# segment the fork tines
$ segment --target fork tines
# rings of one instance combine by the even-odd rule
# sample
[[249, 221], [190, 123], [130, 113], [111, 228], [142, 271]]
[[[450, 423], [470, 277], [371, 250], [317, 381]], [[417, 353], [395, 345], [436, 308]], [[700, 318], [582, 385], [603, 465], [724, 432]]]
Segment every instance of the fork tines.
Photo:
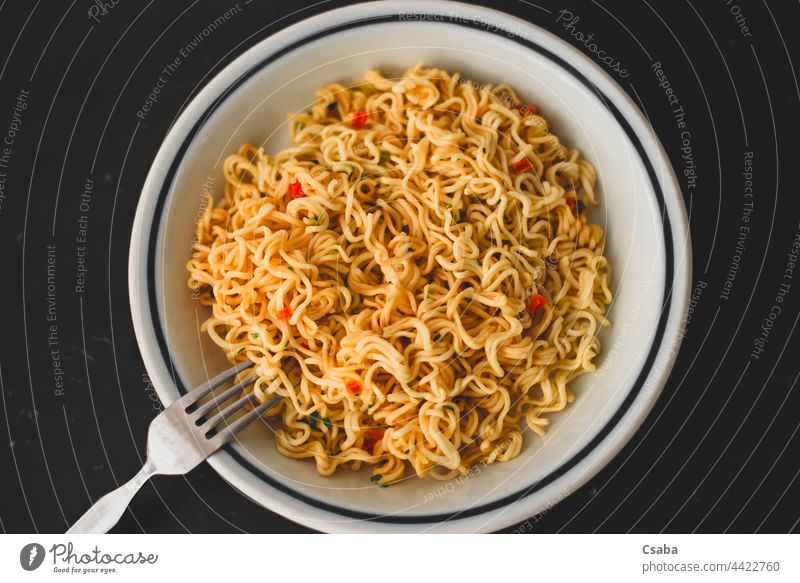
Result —
[[[280, 398], [276, 397], [256, 406], [245, 414], [217, 430], [218, 426], [226, 421], [239, 410], [256, 400], [255, 394], [251, 391], [223, 408], [224, 403], [242, 392], [249, 385], [256, 381], [259, 376], [252, 374], [202, 403], [201, 399], [240, 373], [253, 366], [252, 362], [244, 361], [220, 373], [189, 392], [180, 399], [180, 404], [191, 423], [208, 439], [215, 438], [226, 441], [277, 403]], [[219, 411], [209, 419], [206, 418], [211, 412]]]

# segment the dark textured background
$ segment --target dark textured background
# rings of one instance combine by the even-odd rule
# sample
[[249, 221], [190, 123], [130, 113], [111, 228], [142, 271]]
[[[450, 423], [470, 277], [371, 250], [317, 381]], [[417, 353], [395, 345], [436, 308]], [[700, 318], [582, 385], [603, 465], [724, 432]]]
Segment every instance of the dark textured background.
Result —
[[[0, 141], [8, 136], [18, 95], [27, 90], [27, 103], [4, 165], [0, 163], [0, 261], [2, 277], [0, 376], [1, 385], [0, 526], [6, 532], [62, 532], [98, 497], [135, 473], [143, 460], [147, 425], [157, 411], [134, 337], [127, 296], [127, 255], [132, 220], [145, 174], [173, 118], [210, 76], [263, 37], [304, 17], [344, 3], [241, 1], [242, 12], [201, 42], [170, 79], [144, 122], [135, 115], [164, 66], [201, 30], [231, 6], [227, 1], [120, 1], [95, 23], [87, 15], [91, 2], [0, 1]], [[580, 18], [577, 29], [595, 33], [595, 41], [631, 71], [622, 84], [650, 118], [677, 170], [683, 169], [680, 133], [650, 64], [660, 61], [685, 109], [698, 178], [693, 192], [680, 176], [691, 221], [696, 282], [705, 283], [669, 383], [649, 419], [623, 452], [583, 488], [523, 528], [534, 532], [797, 531], [800, 461], [797, 322], [800, 272], [791, 284], [762, 354], [752, 358], [753, 343], [773, 305], [798, 228], [798, 86], [797, 82], [799, 5], [795, 2], [732, 1], [608, 2], [542, 0], [535, 5], [515, 0], [494, 4], [574, 42], [556, 22], [557, 11], [567, 7]], [[115, 532], [293, 532], [305, 529], [244, 499], [204, 464], [185, 477], [156, 478], [141, 491]], [[744, 151], [753, 151], [754, 197], [748, 232], [728, 300], [720, 295], [735, 254], [745, 201], [742, 178]], [[64, 375], [64, 395], [56, 395], [48, 335], [47, 245], [55, 245], [55, 305], [59, 355]], [[86, 291], [75, 293], [81, 196], [88, 176], [95, 182], [86, 226]], [[744, 36], [731, 12], [742, 13], [752, 36]]]

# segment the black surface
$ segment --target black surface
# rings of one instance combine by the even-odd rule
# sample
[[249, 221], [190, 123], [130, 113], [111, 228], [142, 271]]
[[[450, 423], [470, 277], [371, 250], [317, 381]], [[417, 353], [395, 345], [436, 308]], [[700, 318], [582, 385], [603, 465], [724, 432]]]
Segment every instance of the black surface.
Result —
[[[135, 115], [166, 64], [206, 26], [233, 5], [222, 2], [120, 3], [90, 21], [89, 2], [39, 3], [5, 2], [0, 8], [0, 141], [7, 136], [20, 92], [29, 92], [5, 167], [0, 166], [0, 259], [6, 280], [0, 314], [4, 340], [0, 358], [3, 435], [0, 524], [6, 532], [61, 532], [96, 498], [135, 473], [143, 459], [147, 424], [159, 409], [136, 346], [127, 298], [127, 255], [131, 225], [141, 185], [162, 138], [183, 105], [220, 68], [263, 37], [295, 21], [343, 3], [280, 4], [254, 0], [196, 46], [169, 79], [144, 121]], [[659, 61], [683, 107], [697, 176], [695, 187], [680, 173], [692, 229], [696, 282], [705, 282], [670, 380], [652, 415], [622, 453], [590, 482], [546, 512], [509, 531], [753, 531], [782, 532], [798, 529], [799, 450], [796, 328], [800, 279], [784, 280], [788, 252], [800, 228], [794, 171], [800, 150], [795, 139], [800, 94], [792, 62], [800, 62], [792, 25], [800, 15], [797, 4], [742, 1], [730, 3], [580, 2], [497, 2], [497, 7], [545, 27], [587, 51], [556, 19], [565, 7], [579, 18], [572, 31], [594, 32], [594, 43], [624, 64], [629, 76], [611, 72], [649, 116], [678, 172], [683, 172], [681, 132], [651, 63]], [[184, 478], [156, 478], [144, 488], [115, 531], [180, 532], [292, 532], [304, 529], [245, 500], [204, 464]], [[754, 205], [744, 223], [744, 151], [753, 151]], [[48, 322], [48, 245], [55, 245], [55, 322]], [[64, 390], [56, 395], [49, 325], [55, 323]], [[758, 359], [751, 351], [774, 304], [780, 308]], [[85, 247], [85, 290], [75, 292], [80, 246]], [[741, 257], [726, 300], [721, 296], [734, 256]], [[88, 176], [95, 182], [88, 210], [79, 206]], [[76, 242], [80, 215], [87, 215], [85, 246]], [[736, 21], [734, 5], [744, 15], [751, 36], [745, 36]], [[783, 281], [791, 284], [781, 303], [775, 300]], [[741, 226], [750, 229], [737, 253]]]

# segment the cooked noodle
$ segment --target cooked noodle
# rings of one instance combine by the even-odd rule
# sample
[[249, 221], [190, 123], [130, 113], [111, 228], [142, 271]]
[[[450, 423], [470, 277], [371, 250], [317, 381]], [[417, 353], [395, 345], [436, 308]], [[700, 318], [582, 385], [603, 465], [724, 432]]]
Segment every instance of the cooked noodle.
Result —
[[275, 439], [279, 452], [294, 459], [313, 457], [320, 474], [372, 465], [372, 481], [382, 485], [403, 478], [410, 467], [419, 476], [447, 477], [466, 472], [478, 462], [508, 461], [521, 453], [524, 425], [543, 436], [550, 414], [575, 400], [568, 383], [595, 367], [598, 326], [609, 324], [603, 315], [611, 299], [603, 229], [586, 221], [585, 204], [595, 204], [595, 169], [576, 150], [565, 147], [534, 108], [522, 105], [510, 86], [478, 87], [444, 71], [416, 66], [398, 80], [370, 71], [351, 89], [336, 83], [320, 90], [310, 112], [291, 116], [292, 146], [273, 156], [248, 143], [224, 161], [225, 197], [215, 205], [211, 199], [198, 227], [188, 284], [214, 312], [201, 326], [232, 361], [253, 360], [259, 377], [252, 389], [261, 403], [276, 394], [285, 398], [265, 416], [275, 418]]

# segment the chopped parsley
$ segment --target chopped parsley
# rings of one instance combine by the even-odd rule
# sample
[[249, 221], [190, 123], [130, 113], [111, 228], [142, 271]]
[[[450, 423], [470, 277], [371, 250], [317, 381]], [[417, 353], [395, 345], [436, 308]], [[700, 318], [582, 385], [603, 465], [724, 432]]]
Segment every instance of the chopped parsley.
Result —
[[327, 429], [331, 429], [332, 428], [332, 424], [331, 420], [327, 417], [323, 417], [322, 421], [324, 425]]
[[390, 160], [391, 155], [390, 152], [386, 151], [382, 151], [380, 157], [380, 163], [385, 163], [385, 162]]
[[252, 333], [251, 334], [252, 338], [257, 339], [259, 338], [259, 334], [260, 333], [254, 332]]
[[597, 350], [594, 346], [590, 346], [589, 349], [589, 350], [595, 354], [597, 354]]
[[432, 338], [433, 342], [437, 342], [441, 339], [441, 335], [442, 334], [438, 333]]
[[244, 347], [242, 347], [242, 349], [241, 347], [237, 353], [238, 354], [240, 354], [244, 352], [246, 348]]
[[375, 482], [376, 483], [380, 481], [382, 479], [382, 475], [380, 474], [374, 474], [370, 479], [371, 482]]
[[309, 417], [309, 422], [308, 420], [309, 427], [313, 429], [316, 428], [316, 427], [320, 420], [318, 412], [314, 411]]

